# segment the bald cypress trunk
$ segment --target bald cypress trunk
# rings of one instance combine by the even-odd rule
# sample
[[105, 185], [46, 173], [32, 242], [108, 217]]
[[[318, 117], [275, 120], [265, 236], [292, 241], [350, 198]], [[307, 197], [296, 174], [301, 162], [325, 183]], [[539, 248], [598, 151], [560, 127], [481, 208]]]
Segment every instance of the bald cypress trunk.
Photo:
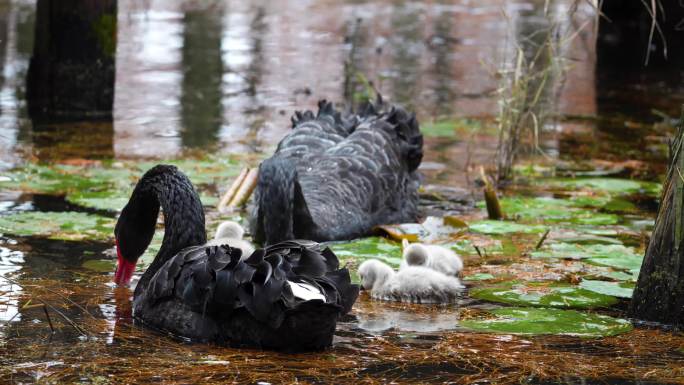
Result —
[[32, 119], [48, 120], [61, 119], [104, 118], [111, 117], [114, 94], [117, 8], [117, 0], [38, 0], [36, 6], [35, 41], [27, 79], [27, 97], [29, 112]]
[[633, 317], [646, 320], [678, 325], [684, 325], [684, 167], [684, 113], [674, 140], [671, 145], [671, 161], [666, 180], [664, 183], [660, 207], [655, 223], [654, 230], [647, 249], [630, 307], [630, 313]]

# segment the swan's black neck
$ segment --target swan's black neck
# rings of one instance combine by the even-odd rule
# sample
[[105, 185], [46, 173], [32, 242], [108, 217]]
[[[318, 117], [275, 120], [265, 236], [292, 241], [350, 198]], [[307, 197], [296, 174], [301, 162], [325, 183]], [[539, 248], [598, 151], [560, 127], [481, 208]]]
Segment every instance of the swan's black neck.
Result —
[[157, 165], [145, 173], [136, 186], [128, 203], [123, 210], [117, 223], [115, 231], [117, 242], [123, 258], [135, 262], [145, 250], [153, 237], [160, 206], [164, 215], [165, 234], [161, 248], [137, 285], [142, 288], [163, 264], [185, 247], [206, 244], [205, 220], [202, 205], [198, 195], [189, 179], [173, 165]]

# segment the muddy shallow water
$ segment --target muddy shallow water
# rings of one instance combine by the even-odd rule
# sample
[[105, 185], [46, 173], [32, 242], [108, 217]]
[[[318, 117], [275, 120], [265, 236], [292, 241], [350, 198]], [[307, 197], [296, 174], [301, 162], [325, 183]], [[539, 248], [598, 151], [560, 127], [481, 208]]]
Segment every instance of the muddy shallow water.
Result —
[[[369, 80], [389, 99], [415, 110], [426, 132], [425, 158], [421, 170], [438, 195], [460, 201], [457, 206], [423, 197], [429, 215], [456, 214], [472, 224], [485, 217], [482, 209], [468, 204], [480, 194], [473, 183], [480, 165], [490, 165], [496, 146], [495, 131], [499, 81], [492, 70], [511, 59], [512, 44], [543, 24], [543, 1], [306, 1], [262, 2], [216, 1], [200, 5], [181, 1], [119, 1], [114, 108], [111, 121], [35, 124], [26, 112], [25, 79], [32, 51], [35, 5], [34, 1], [0, 1], [0, 171], [29, 162], [87, 165], [94, 159], [132, 164], [143, 160], [194, 157], [218, 153], [235, 160], [235, 166], [252, 165], [269, 153], [289, 128], [289, 117], [295, 109], [313, 108], [320, 97], [343, 103]], [[435, 306], [382, 303], [363, 293], [351, 314], [339, 323], [333, 348], [324, 352], [292, 355], [193, 344], [132, 325], [129, 289], [114, 288], [112, 281], [111, 239], [77, 241], [8, 233], [0, 236], [0, 382], [140, 383], [162, 381], [192, 383], [241, 382], [330, 382], [571, 383], [684, 383], [684, 336], [656, 325], [637, 324], [635, 330], [615, 336], [591, 338], [478, 333], [458, 325], [461, 320], [485, 318], [502, 305], [465, 296], [458, 304]], [[668, 73], [632, 78], [629, 86], [611, 78], [611, 68], [595, 68], [591, 8], [580, 7], [578, 25], [590, 20], [568, 52], [574, 60], [558, 98], [560, 118], [549, 124], [541, 142], [541, 165], [560, 161], [554, 172], [562, 176], [593, 172], [658, 181], [664, 170], [672, 116], [677, 116], [684, 94]], [[451, 240], [479, 246], [465, 255], [465, 277], [481, 274], [525, 281], [558, 281], [574, 283], [576, 275], [613, 273], [572, 261], [541, 262], [526, 255], [538, 242], [540, 233], [496, 235], [448, 230], [443, 233]], [[630, 193], [626, 198], [635, 208], [618, 211], [590, 235], [606, 242], [618, 241], [641, 252], [655, 212], [656, 198]], [[0, 217], [27, 212], [81, 212], [115, 219], [113, 210], [82, 207], [61, 197], [23, 188], [0, 189]], [[574, 196], [572, 191], [557, 192], [534, 179], [510, 190], [508, 195]], [[620, 299], [597, 312], [623, 318], [627, 300]], [[202, 192], [215, 198], [228, 182], [229, 177], [205, 183]], [[576, 236], [564, 228], [549, 234], [550, 241]], [[562, 16], [570, 2], [550, 1], [553, 12]], [[212, 204], [206, 205], [211, 228], [220, 218]], [[589, 229], [567, 225], [589, 240]], [[465, 281], [471, 290], [481, 285], [479, 279]], [[436, 129], [446, 123], [447, 133]]]

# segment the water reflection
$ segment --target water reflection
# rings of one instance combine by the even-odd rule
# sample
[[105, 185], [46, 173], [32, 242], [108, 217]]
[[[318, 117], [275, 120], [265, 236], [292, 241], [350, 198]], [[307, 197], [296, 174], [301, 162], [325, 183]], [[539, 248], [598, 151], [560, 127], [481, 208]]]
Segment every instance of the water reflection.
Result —
[[4, 59], [0, 64], [2, 68], [0, 90], [0, 167], [9, 167], [14, 161], [14, 151], [19, 143], [30, 141], [31, 124], [27, 117], [25, 97], [25, 81], [30, 56], [32, 52], [34, 30], [35, 6], [34, 1], [3, 1], [0, 2], [6, 22], [4, 30], [6, 39], [3, 43], [3, 55]]
[[222, 114], [221, 89], [223, 70], [221, 51], [221, 43], [223, 8], [219, 2], [210, 2], [197, 5], [185, 11], [183, 21], [184, 25], [182, 51], [182, 64], [183, 80], [181, 85], [182, 91], [180, 100], [182, 129], [181, 134], [182, 145], [186, 147], [201, 147], [216, 143], [221, 125]]
[[[21, 315], [19, 314], [18, 299], [22, 292], [21, 286], [16, 285], [12, 282], [8, 281], [5, 277], [12, 278], [16, 272], [20, 270], [24, 260], [24, 256], [22, 252], [17, 250], [13, 250], [4, 246], [0, 246], [0, 337], [4, 337], [3, 332], [3, 327], [7, 321], [17, 321], [21, 320]], [[4, 244], [11, 241], [6, 239], [0, 238], [0, 245]]]

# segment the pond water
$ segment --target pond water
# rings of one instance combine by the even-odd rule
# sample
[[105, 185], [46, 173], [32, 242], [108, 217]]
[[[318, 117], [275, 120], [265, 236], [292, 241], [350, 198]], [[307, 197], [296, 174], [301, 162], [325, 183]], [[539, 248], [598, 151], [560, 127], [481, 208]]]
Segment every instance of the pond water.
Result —
[[[538, 383], [684, 383], [684, 335], [661, 326], [637, 323], [633, 329], [623, 318], [657, 206], [658, 184], [666, 168], [668, 136], [684, 98], [679, 72], [645, 69], [636, 74], [618, 72], [596, 61], [594, 10], [587, 4], [580, 6], [571, 24], [565, 17], [573, 1], [298, 1], [118, 1], [113, 108], [110, 119], [38, 121], [28, 113], [26, 79], [34, 47], [37, 2], [0, 0], [0, 297], [0, 382], [130, 383], [168, 381], [191, 383], [361, 382]], [[423, 223], [388, 229], [447, 245], [462, 254], [467, 264], [463, 276], [470, 292], [457, 304], [438, 306], [384, 303], [362, 294], [350, 315], [339, 323], [333, 348], [324, 352], [290, 355], [189, 343], [134, 326], [130, 308], [131, 290], [112, 285], [112, 225], [138, 176], [158, 161], [174, 161], [200, 188], [211, 232], [223, 217], [215, 210], [219, 195], [242, 167], [255, 165], [270, 154], [288, 128], [293, 111], [313, 108], [322, 97], [343, 105], [369, 90], [369, 82], [388, 99], [414, 109], [426, 134], [423, 206], [430, 217]], [[499, 108], [500, 69], [511, 65], [517, 46], [534, 42], [534, 31], [549, 26], [544, 7], [565, 30], [579, 29], [574, 40], [562, 49], [570, 64], [564, 77], [552, 80], [557, 118], [550, 120], [540, 141], [541, 154], [517, 170], [518, 182], [507, 190], [502, 204], [513, 221], [489, 223], [475, 184], [480, 165], [491, 165], [497, 144], [495, 118]], [[366, 258], [379, 256], [395, 266], [401, 257], [398, 242], [374, 238], [332, 246], [353, 267]], [[504, 319], [517, 332], [532, 324], [559, 328], [549, 335], [523, 335], [498, 328], [495, 321]], [[519, 308], [526, 313], [500, 315]]]

